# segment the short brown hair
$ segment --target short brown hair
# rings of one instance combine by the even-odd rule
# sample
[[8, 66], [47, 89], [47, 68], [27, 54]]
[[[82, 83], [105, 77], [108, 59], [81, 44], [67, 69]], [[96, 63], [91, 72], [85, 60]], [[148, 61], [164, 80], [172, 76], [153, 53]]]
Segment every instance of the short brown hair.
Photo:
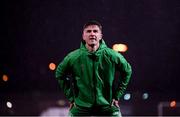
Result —
[[91, 21], [86, 22], [83, 27], [83, 30], [87, 27], [91, 25], [97, 25], [100, 29], [102, 33], [102, 26], [98, 21], [94, 20], [89, 20]]

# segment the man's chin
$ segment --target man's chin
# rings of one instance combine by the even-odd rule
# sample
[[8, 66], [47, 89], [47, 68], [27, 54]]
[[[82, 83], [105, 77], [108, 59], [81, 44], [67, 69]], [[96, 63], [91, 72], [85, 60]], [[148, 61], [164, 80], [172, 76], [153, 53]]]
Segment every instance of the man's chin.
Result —
[[89, 45], [93, 44], [97, 44], [96, 43], [95, 41], [91, 41], [90, 43], [89, 41]]
[[94, 47], [95, 45], [96, 44], [93, 43], [89, 44], [89, 46]]
[[98, 43], [94, 42], [92, 43], [88, 44], [90, 45], [96, 45]]

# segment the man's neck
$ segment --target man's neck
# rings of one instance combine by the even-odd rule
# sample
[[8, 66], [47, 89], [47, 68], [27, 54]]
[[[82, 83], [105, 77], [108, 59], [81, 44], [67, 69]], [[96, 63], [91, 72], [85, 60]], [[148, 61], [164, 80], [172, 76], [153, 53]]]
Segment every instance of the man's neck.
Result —
[[86, 43], [86, 48], [87, 48], [89, 52], [93, 52], [97, 51], [98, 47], [99, 49], [99, 44], [95, 45], [87, 45]]

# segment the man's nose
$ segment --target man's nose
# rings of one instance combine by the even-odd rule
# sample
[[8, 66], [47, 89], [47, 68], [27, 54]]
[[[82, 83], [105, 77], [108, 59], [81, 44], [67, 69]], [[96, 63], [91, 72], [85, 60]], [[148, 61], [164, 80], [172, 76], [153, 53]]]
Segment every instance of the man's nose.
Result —
[[95, 34], [92, 30], [90, 34], [93, 35]]

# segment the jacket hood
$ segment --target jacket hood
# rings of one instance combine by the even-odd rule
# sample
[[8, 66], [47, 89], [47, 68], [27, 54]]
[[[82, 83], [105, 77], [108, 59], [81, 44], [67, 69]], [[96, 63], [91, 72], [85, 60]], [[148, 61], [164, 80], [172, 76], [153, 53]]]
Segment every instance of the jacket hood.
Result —
[[[104, 40], [102, 39], [101, 38], [99, 48], [98, 49], [95, 53], [104, 49], [108, 47], [107, 46]], [[81, 50], [89, 52], [88, 51], [88, 50], [85, 45], [85, 42], [82, 41], [80, 47]], [[91, 51], [91, 53], [92, 53], [92, 52]], [[94, 53], [94, 52], [93, 51], [93, 53]]]

